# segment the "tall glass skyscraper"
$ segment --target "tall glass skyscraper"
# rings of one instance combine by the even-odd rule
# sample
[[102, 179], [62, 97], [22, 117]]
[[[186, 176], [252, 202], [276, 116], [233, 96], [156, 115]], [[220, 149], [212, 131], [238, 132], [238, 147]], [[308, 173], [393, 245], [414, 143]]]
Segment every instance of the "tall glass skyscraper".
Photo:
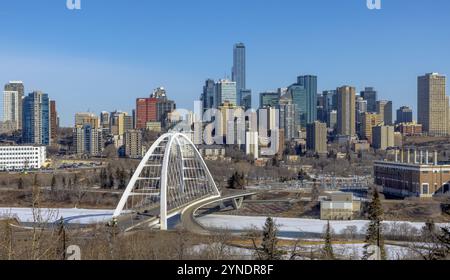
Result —
[[238, 43], [234, 45], [233, 58], [232, 81], [236, 82], [237, 105], [241, 106], [242, 96], [242, 91], [246, 90], [246, 49], [244, 43]]
[[313, 123], [317, 120], [317, 92], [318, 94], [317, 87], [317, 76], [310, 75], [306, 75], [304, 76], [299, 76], [298, 79], [298, 85], [302, 86], [305, 88], [306, 92], [306, 124]]
[[39, 91], [35, 91], [24, 98], [23, 103], [23, 121], [22, 142], [28, 144], [46, 145], [50, 145], [51, 134], [50, 119], [50, 101], [47, 94], [45, 94]]
[[306, 128], [307, 121], [306, 120], [306, 110], [307, 112], [306, 105], [307, 103], [306, 90], [304, 87], [297, 84], [293, 84], [288, 88], [288, 92], [292, 97], [292, 101], [295, 106], [295, 115], [297, 119], [296, 122], [300, 127], [301, 128]]
[[203, 92], [201, 98], [203, 106], [203, 110], [205, 111], [209, 109], [214, 108], [215, 100], [214, 102], [215, 96], [215, 81], [211, 79], [207, 79], [203, 88]]
[[377, 91], [375, 91], [373, 87], [366, 87], [364, 91], [361, 91], [360, 96], [364, 98], [367, 102], [367, 112], [377, 113], [376, 101], [377, 103]]
[[289, 87], [289, 91], [292, 96], [293, 101], [296, 106], [297, 116], [299, 119], [301, 127], [306, 128], [307, 123], [314, 123], [317, 119], [317, 76], [306, 75], [304, 76], [299, 76], [296, 84], [294, 84]]

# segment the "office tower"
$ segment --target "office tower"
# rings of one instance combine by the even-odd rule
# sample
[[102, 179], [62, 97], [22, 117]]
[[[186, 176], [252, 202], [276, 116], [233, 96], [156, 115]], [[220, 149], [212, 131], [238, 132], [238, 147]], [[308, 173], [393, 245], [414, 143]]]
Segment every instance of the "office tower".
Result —
[[349, 136], [354, 136], [356, 131], [355, 126], [355, 114], [356, 116], [355, 109], [355, 101], [356, 91], [354, 87], [344, 86], [337, 89], [338, 114], [337, 119], [337, 131], [338, 135]]
[[295, 106], [293, 103], [292, 98], [289, 94], [285, 94], [280, 97], [278, 108], [279, 109], [280, 129], [284, 131], [284, 137], [286, 141], [290, 141], [296, 137], [296, 130], [297, 132], [296, 125]]
[[3, 94], [3, 122], [8, 122], [14, 130], [18, 130], [19, 128], [19, 95], [18, 91], [4, 91]]
[[173, 112], [176, 108], [175, 102], [167, 98], [166, 90], [161, 87], [156, 89], [155, 89], [149, 98], [138, 98], [136, 101], [136, 129], [145, 129], [148, 122], [163, 122], [167, 118], [167, 114]]
[[430, 73], [423, 76], [418, 77], [418, 123], [423, 125], [423, 131], [432, 136], [444, 136], [448, 134], [449, 106], [449, 101], [446, 95], [446, 77], [437, 73]]
[[58, 140], [57, 138], [58, 128], [58, 116], [56, 108], [56, 101], [51, 100], [50, 103], [50, 123], [51, 139], [51, 143], [52, 145], [56, 145]]
[[311, 123], [307, 125], [307, 149], [310, 151], [321, 154], [326, 154], [327, 152], [327, 127], [325, 123], [321, 123], [321, 122], [316, 121], [313, 123]]
[[142, 148], [142, 131], [138, 130], [128, 130], [125, 134], [125, 155], [130, 158], [141, 158], [143, 153]]
[[215, 81], [211, 79], [207, 79], [204, 86], [203, 85], [203, 90], [201, 98], [203, 106], [203, 110], [206, 111], [210, 109], [215, 107], [215, 99], [214, 101], [215, 95]]
[[327, 120], [328, 114], [324, 108], [323, 106], [317, 106], [317, 118], [320, 122], [325, 123], [327, 123]]
[[361, 96], [357, 96], [356, 99], [356, 105], [355, 103], [356, 109], [356, 117], [355, 115], [356, 121], [356, 130], [359, 132], [361, 128], [362, 122], [362, 115], [367, 112], [367, 101], [362, 98]]
[[134, 129], [133, 124], [133, 116], [125, 115], [124, 118], [124, 130], [125, 132], [129, 130], [133, 130]]
[[83, 124], [79, 124], [75, 125], [74, 132], [74, 142], [76, 149], [76, 153], [81, 156], [82, 155], [97, 156], [101, 154], [103, 150], [103, 142], [102, 129], [93, 127], [93, 126], [89, 121]]
[[387, 126], [393, 125], [392, 117], [393, 115], [393, 108], [392, 101], [382, 100], [376, 102], [377, 113], [381, 116], [383, 120], [385, 125], [389, 125]]
[[324, 109], [328, 112], [332, 111], [333, 110], [337, 110], [337, 91], [335, 90], [329, 90], [321, 92], [324, 99]]
[[291, 85], [288, 90], [292, 97], [293, 102], [296, 106], [296, 115], [299, 121], [300, 127], [306, 128], [306, 123], [311, 123], [317, 120], [317, 76], [305, 75], [307, 76], [299, 76], [296, 84]]
[[[128, 114], [124, 112], [117, 111], [110, 113], [111, 119], [110, 127], [111, 131], [111, 134], [117, 136], [122, 136], [126, 133], [125, 119]], [[129, 126], [129, 121], [128, 124]]]
[[81, 126], [85, 124], [90, 124], [93, 129], [96, 129], [100, 127], [99, 117], [93, 113], [84, 112], [80, 112], [75, 114], [75, 126], [81, 125]]
[[[4, 90], [6, 92], [13, 92], [16, 94], [13, 94], [15, 98], [14, 101], [15, 103], [10, 106], [11, 110], [15, 110], [11, 112], [8, 112], [10, 115], [16, 117], [17, 115], [17, 119], [11, 120], [17, 124], [17, 129], [20, 130], [22, 129], [23, 117], [23, 112], [22, 114], [23, 106], [24, 90], [24, 86], [22, 81], [10, 81], [9, 83], [5, 85]], [[3, 114], [6, 114], [5, 110]]]
[[50, 145], [51, 134], [50, 115], [50, 102], [47, 94], [45, 94], [39, 91], [35, 91], [24, 98], [23, 103], [23, 119], [22, 142], [26, 144], [46, 145]]
[[373, 127], [381, 125], [383, 121], [380, 115], [375, 113], [374, 113], [364, 112], [366, 113], [362, 113], [361, 120], [361, 125], [359, 133], [361, 139], [366, 140], [371, 144], [373, 143], [372, 133]]
[[132, 126], [134, 130], [136, 127], [136, 111], [134, 108], [132, 111], [132, 123], [133, 121]]
[[306, 92], [306, 112], [305, 110], [306, 116], [306, 121], [305, 125], [308, 123], [312, 123], [316, 121], [317, 119], [317, 76], [310, 75], [307, 75], [303, 76], [299, 76], [297, 80], [297, 84], [304, 87], [304, 88]]
[[168, 99], [167, 96], [166, 91], [163, 87], [159, 87], [153, 91], [153, 93], [150, 98], [156, 100], [156, 121], [159, 122], [164, 122], [167, 116], [167, 114], [172, 112], [176, 109], [176, 105], [174, 101]]
[[397, 113], [396, 124], [405, 123], [412, 123], [413, 121], [413, 111], [410, 107], [406, 106], [401, 106], [397, 111]]
[[136, 101], [136, 128], [139, 129], [145, 129], [146, 127], [147, 122], [156, 122], [157, 116], [156, 100], [151, 98], [138, 98]]
[[243, 107], [246, 111], [252, 108], [252, 91], [247, 89], [241, 91], [242, 95], [242, 98], [241, 107]]
[[110, 113], [105, 111], [104, 111], [100, 113], [100, 128], [102, 128], [103, 134], [104, 138], [105, 137], [111, 133], [110, 128]]
[[236, 97], [237, 101], [236, 105], [241, 106], [242, 95], [242, 91], [246, 89], [246, 49], [244, 43], [237, 43], [234, 47], [233, 55], [232, 82], [236, 82]]
[[215, 86], [215, 90], [216, 98], [217, 102], [215, 107], [218, 107], [226, 103], [227, 103], [238, 106], [237, 99], [237, 93], [236, 82], [234, 82], [224, 79], [226, 80], [221, 80], [217, 82]]
[[372, 134], [373, 139], [373, 143], [372, 144], [375, 149], [381, 150], [385, 150], [390, 147], [394, 147], [395, 145], [395, 140], [394, 127], [392, 126], [387, 126], [382, 125], [374, 127], [373, 128]]
[[262, 92], [264, 93], [260, 93], [260, 107], [258, 108], [271, 107], [277, 107], [279, 103], [280, 97], [280, 93], [278, 92]]
[[367, 112], [373, 112], [373, 113], [377, 112], [376, 108], [377, 96], [377, 91], [375, 91], [373, 87], [366, 87], [365, 90], [360, 92], [360, 96], [364, 98], [367, 102]]
[[306, 103], [307, 105], [306, 98], [307, 100], [306, 93], [307, 95], [306, 90], [304, 87], [297, 84], [292, 84], [288, 89], [288, 94], [293, 97], [292, 98], [293, 103], [295, 106], [296, 113], [295, 114], [297, 119], [296, 120], [297, 125], [298, 123], [299, 128], [306, 128], [307, 121], [306, 114], [307, 109], [306, 108]]
[[337, 110], [331, 110], [328, 114], [328, 120], [327, 122], [328, 128], [332, 129], [336, 129], [337, 125], [337, 121], [338, 115]]

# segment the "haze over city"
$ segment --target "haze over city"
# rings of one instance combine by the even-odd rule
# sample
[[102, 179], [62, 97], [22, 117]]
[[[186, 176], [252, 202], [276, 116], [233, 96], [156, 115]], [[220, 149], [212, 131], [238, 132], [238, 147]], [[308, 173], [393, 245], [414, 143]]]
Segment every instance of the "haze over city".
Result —
[[[416, 109], [417, 77], [427, 72], [450, 73], [449, 59], [446, 54], [450, 46], [450, 29], [433, 27], [450, 26], [450, 20], [447, 15], [450, 5], [446, 0], [424, 1], [384, 1], [382, 10], [369, 10], [363, 0], [339, 1], [229, 1], [225, 3], [216, 1], [82, 1], [82, 10], [66, 10], [65, 1], [19, 1], [3, 1], [0, 5], [0, 23], [5, 29], [0, 48], [0, 76], [4, 84], [10, 80], [23, 80], [27, 92], [42, 90], [57, 100], [62, 126], [72, 126], [74, 112], [85, 111], [117, 110], [132, 111], [136, 97], [149, 95], [155, 87], [164, 86], [179, 108], [192, 109], [194, 100], [199, 98], [205, 78], [218, 79], [231, 76], [232, 56], [232, 45], [242, 40], [247, 46], [247, 87], [252, 89], [255, 109], [259, 93], [292, 84], [299, 75], [311, 74], [318, 75], [318, 92], [349, 84], [362, 91], [365, 86], [373, 86], [378, 90], [379, 98], [393, 100], [395, 108], [406, 104]], [[231, 10], [236, 5], [239, 9]]]

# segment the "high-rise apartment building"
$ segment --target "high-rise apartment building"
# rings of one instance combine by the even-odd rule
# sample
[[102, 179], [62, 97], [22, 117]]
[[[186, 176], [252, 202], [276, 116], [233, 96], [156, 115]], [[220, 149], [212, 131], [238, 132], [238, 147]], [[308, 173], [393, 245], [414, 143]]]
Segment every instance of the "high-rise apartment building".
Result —
[[7, 122], [10, 123], [14, 130], [20, 129], [19, 128], [19, 93], [16, 91], [4, 91], [3, 94], [3, 122]]
[[367, 112], [373, 112], [373, 113], [377, 112], [376, 101], [377, 103], [377, 91], [375, 91], [373, 87], [366, 87], [365, 90], [360, 92], [360, 96], [364, 98], [367, 102]]
[[234, 45], [233, 56], [232, 80], [232, 81], [236, 83], [236, 105], [241, 106], [242, 97], [242, 91], [246, 89], [246, 46], [242, 43], [238, 43]]
[[[22, 81], [11, 81], [5, 85], [4, 90], [5, 91], [4, 98], [5, 96], [4, 103], [4, 119], [7, 114], [8, 118], [9, 119], [5, 121], [10, 121], [14, 122], [18, 130], [22, 130], [23, 106], [24, 90], [24, 86]], [[5, 108], [5, 104], [7, 104], [7, 108]], [[8, 94], [5, 93], [8, 92]]]
[[277, 108], [279, 109], [280, 130], [284, 130], [284, 137], [286, 141], [290, 141], [296, 137], [297, 137], [297, 131], [299, 130], [296, 126], [298, 122], [296, 120], [295, 109], [295, 105], [293, 103], [291, 95], [287, 93], [280, 97], [279, 103]]
[[327, 127], [325, 123], [321, 123], [321, 122], [316, 121], [313, 123], [311, 123], [307, 125], [307, 142], [306, 140], [307, 148], [308, 150], [317, 153], [322, 154], [326, 154], [328, 150], [327, 149]]
[[397, 111], [397, 113], [396, 124], [405, 123], [412, 123], [413, 121], [413, 111], [410, 107], [406, 106], [401, 106]]
[[51, 100], [50, 103], [50, 123], [51, 145], [56, 145], [58, 141], [58, 135], [57, 137], [59, 123], [58, 118], [58, 116], [56, 108], [56, 101]]
[[140, 130], [128, 130], [125, 134], [125, 155], [130, 158], [141, 158], [142, 156], [142, 131]]
[[96, 129], [100, 127], [100, 124], [99, 117], [93, 113], [85, 112], [80, 112], [75, 114], [75, 126], [81, 125], [80, 126], [87, 124], [90, 124], [92, 128]]
[[355, 105], [356, 91], [354, 87], [348, 86], [343, 86], [337, 89], [338, 116], [337, 117], [337, 134], [345, 136], [355, 136], [356, 132], [356, 126], [355, 128], [356, 120], [355, 118], [356, 114]]
[[81, 156], [84, 155], [93, 156], [97, 156], [101, 154], [103, 150], [103, 142], [102, 129], [93, 127], [91, 123], [87, 122], [83, 124], [79, 124], [75, 125], [74, 132], [74, 144], [76, 148], [76, 153]]
[[35, 91], [24, 98], [23, 103], [23, 117], [22, 142], [28, 144], [46, 145], [50, 145], [51, 134], [50, 113], [50, 101], [47, 94], [45, 94], [39, 91]]
[[446, 95], [446, 76], [440, 75], [437, 73], [430, 73], [423, 76], [418, 77], [418, 123], [423, 125], [423, 131], [429, 135], [434, 136], [443, 136], [448, 135], [449, 125], [449, 99]]

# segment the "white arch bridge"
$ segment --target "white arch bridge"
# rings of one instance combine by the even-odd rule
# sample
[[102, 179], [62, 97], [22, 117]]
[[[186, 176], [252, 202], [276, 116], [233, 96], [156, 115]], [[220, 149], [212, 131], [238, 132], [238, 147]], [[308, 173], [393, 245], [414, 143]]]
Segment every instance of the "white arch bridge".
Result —
[[159, 225], [161, 230], [168, 230], [168, 218], [182, 212], [192, 206], [217, 200], [221, 200], [221, 195], [200, 153], [188, 137], [180, 133], [167, 133], [160, 137], [150, 148], [139, 165], [131, 179], [113, 215], [116, 220], [131, 213], [147, 213], [148, 217], [140, 224], [152, 222]]

